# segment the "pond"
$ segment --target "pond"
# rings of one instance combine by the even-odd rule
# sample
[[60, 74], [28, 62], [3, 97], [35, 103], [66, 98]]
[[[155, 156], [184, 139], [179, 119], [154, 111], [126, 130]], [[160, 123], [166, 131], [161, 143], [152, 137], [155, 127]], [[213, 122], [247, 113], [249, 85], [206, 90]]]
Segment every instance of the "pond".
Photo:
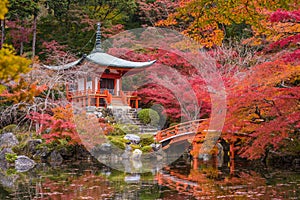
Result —
[[217, 166], [215, 161], [211, 160], [206, 162], [192, 160], [188, 157], [183, 156], [174, 162], [160, 169], [159, 167], [153, 169], [146, 173], [132, 173], [119, 171], [108, 167], [96, 161], [81, 161], [69, 163], [59, 166], [50, 166], [43, 164], [39, 165], [34, 169], [25, 173], [17, 173], [13, 170], [9, 170], [5, 172], [0, 172], [0, 199], [41, 199], [45, 200], [52, 199], [56, 200], [75, 199], [118, 199], [122, 200], [127, 199], [170, 199], [174, 200], [191, 199], [298, 199], [300, 196], [300, 173], [294, 170], [286, 169], [282, 170], [266, 168], [259, 165], [252, 165], [245, 161], [235, 161], [233, 171], [229, 163], [225, 163], [221, 166]]

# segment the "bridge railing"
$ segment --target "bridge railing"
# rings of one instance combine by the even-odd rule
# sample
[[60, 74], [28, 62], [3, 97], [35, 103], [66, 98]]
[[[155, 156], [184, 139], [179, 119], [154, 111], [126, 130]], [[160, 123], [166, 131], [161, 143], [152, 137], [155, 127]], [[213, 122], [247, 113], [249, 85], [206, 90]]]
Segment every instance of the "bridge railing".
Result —
[[182, 123], [176, 125], [160, 131], [158, 132], [157, 133], [155, 137], [156, 137], [156, 141], [160, 141], [168, 138], [174, 136], [185, 133], [197, 133], [198, 129], [200, 123], [207, 120], [208, 119], [197, 119], [199, 120], [190, 121]]

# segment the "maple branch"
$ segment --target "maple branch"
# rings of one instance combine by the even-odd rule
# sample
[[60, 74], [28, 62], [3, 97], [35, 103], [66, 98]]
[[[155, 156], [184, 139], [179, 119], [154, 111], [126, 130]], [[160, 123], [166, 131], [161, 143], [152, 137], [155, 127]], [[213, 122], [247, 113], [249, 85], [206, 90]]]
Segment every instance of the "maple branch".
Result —
[[292, 88], [289, 86], [285, 85], [284, 80], [280, 83], [281, 88], [282, 87], [283, 88]]
[[259, 108], [257, 104], [255, 107], [255, 115], [256, 113], [259, 117], [259, 119], [263, 119], [263, 121], [265, 121], [265, 117], [262, 116]]
[[270, 105], [272, 105], [276, 110], [280, 117], [281, 115], [282, 117], [282, 114], [278, 107], [276, 105], [274, 101], [275, 100], [268, 100], [264, 98], [263, 100]]

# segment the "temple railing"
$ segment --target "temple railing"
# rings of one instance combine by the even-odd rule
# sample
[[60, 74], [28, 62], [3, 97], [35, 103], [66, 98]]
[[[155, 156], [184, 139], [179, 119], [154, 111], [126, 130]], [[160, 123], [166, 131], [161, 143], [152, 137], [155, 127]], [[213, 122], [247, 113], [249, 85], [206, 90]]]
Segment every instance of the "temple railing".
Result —
[[[97, 106], [99, 106], [99, 99], [105, 99], [107, 105], [111, 105], [112, 101], [114, 95], [113, 90], [108, 89], [104, 89], [96, 90], [86, 89], [88, 90], [66, 90], [66, 95], [68, 100], [71, 101], [73, 100], [78, 101], [84, 101], [85, 98], [86, 100], [92, 104], [91, 102], [95, 101]], [[134, 91], [122, 91], [121, 89], [120, 94], [120, 96], [123, 104], [125, 105], [129, 105], [130, 107], [130, 102], [131, 98], [137, 96], [132, 94], [134, 94]]]
[[108, 91], [106, 90], [101, 91], [97, 90], [93, 90], [87, 89], [89, 90], [81, 90], [71, 91], [67, 91], [68, 96], [72, 97], [70, 98], [78, 97], [82, 97], [88, 95], [107, 95], [108, 93]]
[[137, 95], [132, 95], [136, 92], [134, 91], [122, 91], [125, 96], [135, 96]]

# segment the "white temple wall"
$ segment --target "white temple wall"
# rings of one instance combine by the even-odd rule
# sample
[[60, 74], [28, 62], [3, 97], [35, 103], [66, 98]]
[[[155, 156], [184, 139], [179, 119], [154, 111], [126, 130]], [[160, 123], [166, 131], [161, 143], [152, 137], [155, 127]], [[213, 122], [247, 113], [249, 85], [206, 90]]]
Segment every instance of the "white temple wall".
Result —
[[80, 91], [84, 91], [84, 83], [85, 79], [84, 78], [80, 78], [79, 80], [78, 78], [78, 90]]
[[87, 81], [86, 88], [87, 91], [89, 89], [92, 90], [92, 81]]

